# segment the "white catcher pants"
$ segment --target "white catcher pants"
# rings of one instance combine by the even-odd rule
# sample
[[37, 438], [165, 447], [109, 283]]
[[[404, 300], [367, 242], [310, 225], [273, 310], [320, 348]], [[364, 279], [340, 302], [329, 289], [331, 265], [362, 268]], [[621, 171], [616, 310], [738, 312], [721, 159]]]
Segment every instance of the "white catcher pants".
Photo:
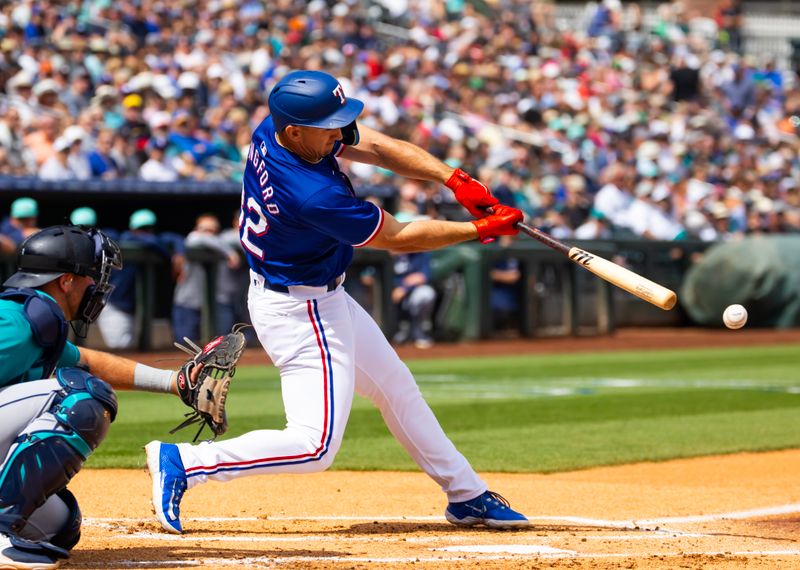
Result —
[[229, 440], [178, 445], [190, 487], [207, 480], [226, 481], [242, 476], [272, 473], [302, 473], [322, 471], [331, 465], [342, 441], [355, 390], [378, 406], [391, 432], [421, 468], [441, 486], [451, 502], [470, 501], [488, 488], [447, 437], [424, 399], [412, 375], [369, 314], [339, 286], [331, 293], [317, 287], [292, 287], [289, 295], [265, 289], [257, 283], [251, 283], [248, 302], [252, 322], [259, 339], [272, 361], [280, 370], [286, 425], [283, 430], [257, 430]]

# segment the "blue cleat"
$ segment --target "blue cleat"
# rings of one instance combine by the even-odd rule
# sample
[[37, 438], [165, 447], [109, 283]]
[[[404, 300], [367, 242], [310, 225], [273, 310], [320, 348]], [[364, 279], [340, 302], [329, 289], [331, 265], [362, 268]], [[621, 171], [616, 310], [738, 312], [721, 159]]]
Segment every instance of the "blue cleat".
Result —
[[153, 441], [145, 446], [148, 470], [152, 480], [152, 502], [156, 516], [164, 530], [176, 534], [182, 534], [182, 529], [180, 518], [180, 502], [187, 488], [187, 479], [177, 445]]
[[511, 529], [524, 527], [530, 525], [528, 519], [522, 514], [511, 509], [508, 501], [500, 495], [491, 491], [487, 491], [477, 497], [469, 501], [448, 504], [445, 513], [445, 517], [450, 523], [461, 526], [485, 525], [495, 529]]

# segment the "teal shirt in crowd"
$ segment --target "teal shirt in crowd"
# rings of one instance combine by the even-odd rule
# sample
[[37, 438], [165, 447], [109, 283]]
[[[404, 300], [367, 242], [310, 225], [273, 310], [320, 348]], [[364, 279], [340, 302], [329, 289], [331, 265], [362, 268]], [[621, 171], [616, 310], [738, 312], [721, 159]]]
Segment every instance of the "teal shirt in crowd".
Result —
[[[39, 367], [33, 368], [33, 364], [41, 357], [43, 351], [34, 339], [30, 325], [23, 312], [23, 305], [12, 300], [0, 300], [0, 388], [16, 383], [42, 379], [43, 369]], [[69, 367], [74, 366], [78, 363], [80, 356], [79, 349], [73, 344], [68, 341], [56, 366], [61, 367]]]

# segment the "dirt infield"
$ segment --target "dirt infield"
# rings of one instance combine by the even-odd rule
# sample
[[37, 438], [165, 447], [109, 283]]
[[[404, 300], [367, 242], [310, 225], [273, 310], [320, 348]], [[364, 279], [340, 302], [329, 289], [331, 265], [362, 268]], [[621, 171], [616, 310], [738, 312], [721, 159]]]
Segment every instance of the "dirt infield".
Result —
[[[310, 475], [282, 475], [251, 477], [224, 484], [211, 483], [189, 491], [183, 503], [184, 536], [162, 533], [149, 508], [150, 481], [144, 470], [85, 470], [71, 484], [85, 514], [84, 537], [65, 568], [226, 569], [232, 567], [255, 568], [346, 569], [474, 568], [500, 569], [533, 568], [800, 568], [800, 449], [759, 454], [744, 454], [602, 468], [555, 474], [483, 474], [492, 489], [499, 490], [532, 520], [533, 526], [524, 531], [508, 532], [456, 528], [443, 520], [444, 497], [434, 483], [421, 473], [328, 472]], [[625, 330], [612, 337], [499, 342], [442, 346], [426, 351], [400, 349], [402, 357], [473, 355], [793, 343], [800, 343], [800, 332], [681, 330]], [[260, 350], [249, 350], [246, 362], [263, 363], [265, 358]], [[151, 362], [163, 358], [164, 354], [146, 356]]]
[[326, 472], [322, 474], [258, 476], [223, 484], [212, 483], [191, 490], [184, 499], [183, 516], [186, 532], [182, 537], [161, 532], [148, 507], [150, 480], [143, 471], [81, 471], [72, 485], [86, 516], [83, 539], [74, 553], [68, 568], [312, 568], [316, 569], [453, 568], [566, 568], [787, 568], [800, 566], [800, 485], [800, 450], [622, 466], [548, 475], [484, 474], [491, 487], [500, 490], [532, 519], [533, 526], [526, 531], [505, 532], [455, 528], [443, 519], [444, 498], [434, 484], [421, 473]]

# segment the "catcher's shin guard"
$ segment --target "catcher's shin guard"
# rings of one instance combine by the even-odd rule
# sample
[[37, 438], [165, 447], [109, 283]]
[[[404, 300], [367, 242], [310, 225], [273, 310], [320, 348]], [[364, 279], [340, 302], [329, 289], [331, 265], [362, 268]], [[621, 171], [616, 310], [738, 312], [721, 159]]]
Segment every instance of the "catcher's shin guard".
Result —
[[44, 503], [49, 496], [64, 488], [71, 478], [78, 472], [90, 451], [85, 442], [76, 433], [40, 432], [20, 435], [0, 476], [0, 532], [6, 530], [15, 535], [19, 534], [31, 514]]
[[49, 539], [49, 543], [68, 551], [78, 544], [81, 536], [82, 514], [76, 499], [72, 492], [65, 488], [57, 493], [58, 497], [65, 503], [69, 511], [69, 517], [59, 531]]
[[[19, 535], [20, 538], [34, 542], [47, 542], [59, 548], [69, 551], [77, 545], [81, 537], [82, 515], [79, 506], [75, 497], [69, 489], [65, 488], [48, 498], [45, 503], [31, 514]], [[4, 568], [0, 563], [0, 569]]]
[[52, 495], [64, 489], [92, 452], [104, 439], [117, 411], [116, 397], [109, 385], [78, 367], [58, 370], [57, 378], [63, 389], [47, 412], [32, 422], [27, 430], [16, 438], [0, 471], [0, 532], [7, 531], [16, 536], [25, 525], [28, 517]]

